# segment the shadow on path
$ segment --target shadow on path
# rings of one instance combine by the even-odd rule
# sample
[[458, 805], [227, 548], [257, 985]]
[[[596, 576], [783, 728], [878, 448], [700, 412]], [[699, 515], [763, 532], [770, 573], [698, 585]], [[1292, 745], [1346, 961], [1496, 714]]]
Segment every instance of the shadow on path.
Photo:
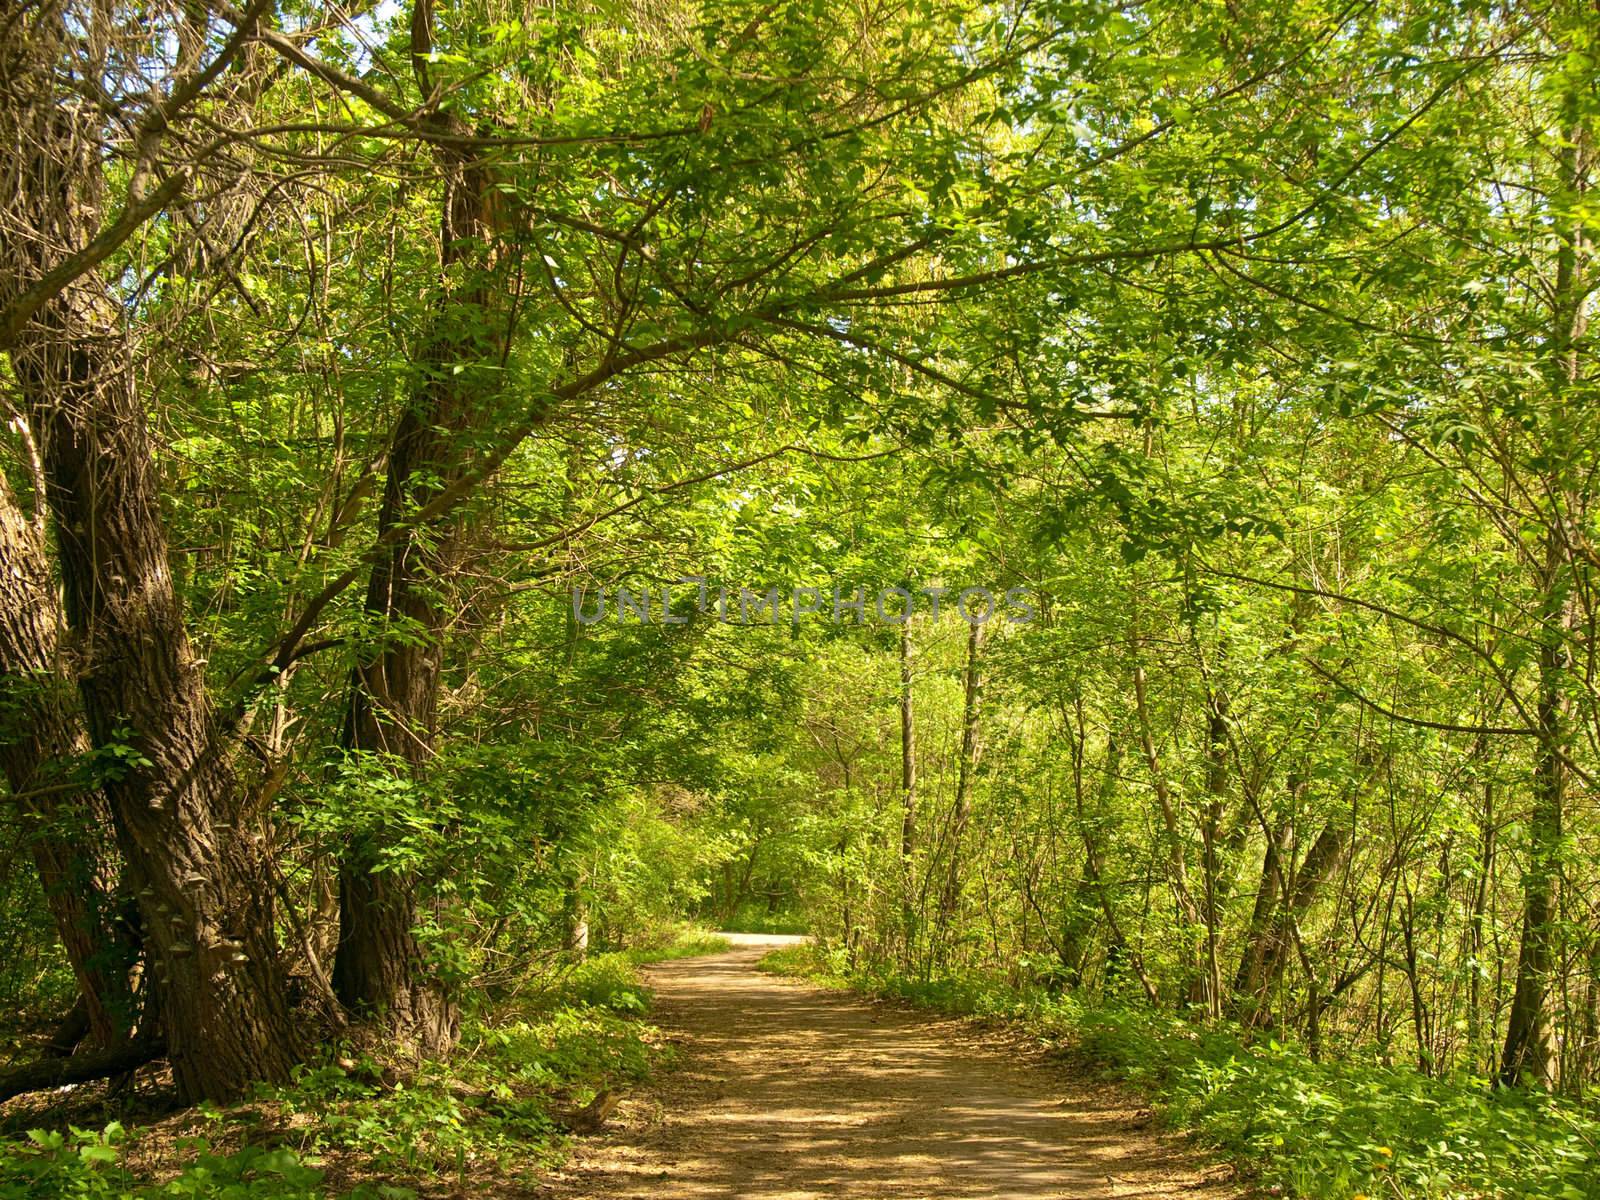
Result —
[[754, 971], [754, 964], [778, 940], [745, 936], [731, 953], [659, 964], [647, 972], [658, 1001], [652, 1019], [681, 1045], [680, 1065], [647, 1094], [624, 1101], [614, 1128], [578, 1144], [573, 1162], [546, 1184], [544, 1197], [789, 1200], [817, 1197], [1027, 1200], [1061, 1197], [1223, 1197], [1233, 1195], [1181, 1142], [1148, 1129], [1148, 1115], [1132, 1109], [1112, 1090], [1071, 1079], [1022, 1050], [986, 1041], [965, 1022], [933, 1017]]

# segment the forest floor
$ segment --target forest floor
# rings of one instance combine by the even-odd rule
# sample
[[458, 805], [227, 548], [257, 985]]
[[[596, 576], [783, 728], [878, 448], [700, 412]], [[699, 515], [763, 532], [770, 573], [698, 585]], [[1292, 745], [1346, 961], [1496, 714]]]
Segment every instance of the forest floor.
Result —
[[813, 1197], [1045, 1200], [1062, 1197], [1220, 1198], [1235, 1195], [1228, 1172], [1154, 1125], [1150, 1113], [1110, 1086], [1076, 1077], [1020, 1035], [757, 972], [756, 964], [769, 949], [801, 939], [760, 935], [729, 935], [737, 947], [728, 953], [656, 964], [643, 972], [656, 998], [652, 1019], [678, 1048], [678, 1064], [653, 1085], [622, 1099], [603, 1133], [576, 1143], [573, 1157], [539, 1192], [547, 1198], [804, 1200]]

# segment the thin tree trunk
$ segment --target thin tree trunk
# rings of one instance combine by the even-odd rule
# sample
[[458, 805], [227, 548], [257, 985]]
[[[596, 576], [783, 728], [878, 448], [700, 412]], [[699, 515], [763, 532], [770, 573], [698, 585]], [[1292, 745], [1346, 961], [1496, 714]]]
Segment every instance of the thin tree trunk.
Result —
[[1190, 998], [1203, 1004], [1213, 1019], [1221, 1017], [1222, 989], [1219, 949], [1220, 867], [1218, 846], [1223, 818], [1228, 776], [1228, 701], [1226, 692], [1214, 686], [1207, 690], [1206, 808], [1202, 825], [1204, 905], [1203, 912], [1206, 940], [1205, 986], [1203, 995]]
[[1153, 725], [1148, 703], [1146, 675], [1140, 651], [1140, 639], [1136, 619], [1130, 634], [1130, 651], [1133, 659], [1132, 678], [1140, 741], [1161, 816], [1167, 855], [1168, 881], [1177, 909], [1182, 960], [1189, 982], [1185, 987], [1185, 998], [1192, 994], [1195, 975], [1194, 947], [1189, 939], [1190, 931], [1200, 924], [1201, 916], [1189, 883], [1179, 801], [1169, 786], [1156, 744]]
[[946, 876], [940, 898], [939, 919], [941, 935], [947, 934], [959, 901], [961, 888], [961, 854], [966, 830], [970, 820], [972, 783], [980, 752], [980, 710], [982, 686], [981, 659], [985, 625], [974, 621], [969, 626], [965, 663], [962, 729], [956, 789], [951, 823]]
[[[1342, 865], [1349, 848], [1348, 831], [1335, 821], [1324, 825], [1300, 864], [1286, 882], [1293, 888], [1287, 902], [1279, 907], [1260, 955], [1255, 996], [1257, 1004], [1262, 1004], [1283, 975], [1295, 937], [1295, 929], [1316, 900], [1322, 889]], [[1281, 855], [1277, 861], [1281, 867], [1285, 860]]]
[[[1553, 971], [1559, 956], [1557, 887], [1560, 877], [1566, 782], [1567, 703], [1564, 688], [1575, 618], [1572, 572], [1568, 563], [1569, 527], [1581, 528], [1584, 517], [1559, 470], [1547, 482], [1548, 521], [1539, 581], [1540, 609], [1539, 689], [1537, 706], [1538, 746], [1529, 823], [1529, 862], [1524, 874], [1523, 923], [1515, 987], [1498, 1078], [1507, 1087], [1529, 1082], [1551, 1087], [1556, 1083], [1555, 1030], [1548, 1010]], [[1579, 379], [1578, 344], [1584, 335], [1588, 238], [1581, 216], [1563, 231], [1551, 297], [1552, 311], [1548, 445], [1555, 454], [1565, 441], [1567, 390]], [[1579, 198], [1588, 167], [1589, 139], [1579, 88], [1574, 84], [1564, 102], [1563, 138], [1558, 160], [1558, 197], [1574, 202]]]
[[1240, 958], [1233, 980], [1233, 1002], [1236, 1015], [1247, 1024], [1256, 1022], [1268, 943], [1272, 935], [1274, 915], [1278, 907], [1282, 856], [1288, 852], [1290, 832], [1288, 821], [1279, 817], [1268, 832], [1260, 876]]
[[[1137, 978], [1149, 1002], [1153, 1005], [1159, 1002], [1159, 995], [1144, 966], [1141, 953], [1127, 938], [1116, 912], [1103, 871], [1101, 850], [1084, 805], [1083, 790], [1077, 787], [1075, 794], [1079, 833], [1084, 846], [1084, 878], [1095, 894], [1108, 930], [1106, 959], [1108, 974], [1116, 963], [1125, 959]], [[1116, 732], [1108, 733], [1098, 808], [1102, 812], [1114, 792], [1122, 757], [1121, 744]], [[1082, 713], [1080, 704], [1078, 746], [1082, 746]]]
[[915, 919], [912, 902], [917, 813], [916, 786], [917, 782], [916, 732], [913, 699], [913, 646], [910, 635], [910, 613], [901, 625], [899, 641], [901, 757], [900, 791], [902, 804], [900, 853], [902, 904], [901, 918], [904, 962], [908, 970], [912, 960], [915, 937]]
[[1558, 631], [1564, 627], [1566, 604], [1559, 591], [1560, 549], [1554, 529], [1549, 533], [1543, 587], [1547, 599], [1546, 628], [1539, 655], [1540, 690], [1537, 708], [1539, 739], [1533, 784], [1533, 803], [1529, 818], [1529, 862], [1523, 874], [1522, 935], [1516, 971], [1516, 980], [1497, 1080], [1506, 1087], [1525, 1083], [1552, 1086], [1555, 1066], [1554, 1030], [1548, 1010], [1548, 994], [1557, 951], [1555, 930], [1556, 892], [1563, 821], [1565, 774], [1561, 748], [1565, 704], [1561, 686], [1566, 650]]
[[[1466, 931], [1466, 954], [1468, 969], [1467, 1032], [1474, 1071], [1484, 1064], [1487, 1057], [1483, 1030], [1482, 1001], [1482, 983], [1485, 942], [1484, 934], [1490, 883], [1494, 875], [1495, 849], [1495, 784], [1493, 778], [1486, 778], [1481, 787], [1482, 809], [1479, 819], [1481, 832], [1478, 854], [1477, 873]], [[1479, 735], [1473, 749], [1473, 760], [1483, 763], [1487, 750], [1487, 735]], [[1486, 773], [1490, 768], [1484, 763]]]

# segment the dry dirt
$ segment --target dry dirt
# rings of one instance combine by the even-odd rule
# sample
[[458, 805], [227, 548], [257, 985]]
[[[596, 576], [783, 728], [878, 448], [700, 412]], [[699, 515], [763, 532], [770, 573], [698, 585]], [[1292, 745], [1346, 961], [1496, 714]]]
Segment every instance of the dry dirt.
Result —
[[657, 1000], [652, 1018], [679, 1047], [679, 1063], [651, 1089], [622, 1100], [603, 1132], [578, 1142], [573, 1160], [538, 1193], [552, 1200], [575, 1198], [806, 1200], [813, 1197], [1041, 1200], [1045, 1198], [1190, 1197], [1218, 1200], [1237, 1195], [1223, 1171], [1151, 1125], [1150, 1116], [1112, 1088], [1073, 1076], [1026, 1044], [958, 1020], [944, 1019], [757, 972], [753, 966], [776, 939], [748, 939], [730, 953], [660, 964], [646, 971]]

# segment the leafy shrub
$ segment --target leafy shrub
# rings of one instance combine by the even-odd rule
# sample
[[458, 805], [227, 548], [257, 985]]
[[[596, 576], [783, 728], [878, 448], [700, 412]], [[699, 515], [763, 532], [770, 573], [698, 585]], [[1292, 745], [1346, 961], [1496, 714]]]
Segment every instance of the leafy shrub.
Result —
[[563, 1008], [538, 1022], [515, 1022], [480, 1033], [481, 1043], [496, 1062], [496, 1074], [551, 1090], [594, 1090], [611, 1083], [643, 1079], [651, 1068], [651, 1048], [642, 1038], [638, 1025], [603, 1010]]
[[620, 956], [601, 956], [562, 989], [562, 999], [587, 998], [552, 1010], [540, 1009], [502, 1023], [468, 1027], [454, 1071], [429, 1063], [411, 1082], [387, 1089], [374, 1087], [375, 1064], [358, 1063], [350, 1071], [335, 1064], [300, 1069], [291, 1085], [269, 1094], [287, 1113], [307, 1115], [301, 1151], [354, 1153], [371, 1169], [405, 1178], [448, 1177], [462, 1186], [488, 1162], [515, 1175], [552, 1159], [564, 1136], [555, 1109], [585, 1103], [601, 1088], [646, 1077], [654, 1060], [646, 1028], [622, 1015], [644, 1007], [644, 990]]
[[[601, 1088], [646, 1077], [658, 1053], [637, 1016], [648, 1006], [648, 995], [627, 954], [595, 956], [507, 1021], [470, 1024], [454, 1064], [425, 1064], [413, 1079], [385, 1087], [380, 1063], [332, 1058], [298, 1067], [288, 1086], [261, 1089], [258, 1100], [286, 1119], [292, 1144], [246, 1146], [232, 1153], [217, 1153], [205, 1138], [179, 1144], [185, 1159], [177, 1176], [160, 1184], [138, 1179], [120, 1163], [121, 1125], [102, 1130], [32, 1131], [25, 1140], [0, 1144], [0, 1200], [321, 1200], [335, 1195], [314, 1155], [349, 1155], [358, 1172], [411, 1180], [449, 1178], [461, 1189], [489, 1163], [515, 1174], [553, 1160], [563, 1138], [557, 1109], [582, 1106]], [[368, 1184], [347, 1193], [351, 1200], [402, 1200], [415, 1192], [390, 1183]], [[195, 1112], [206, 1121], [222, 1122], [225, 1112], [204, 1104]], [[682, 951], [721, 947], [692, 938]]]

